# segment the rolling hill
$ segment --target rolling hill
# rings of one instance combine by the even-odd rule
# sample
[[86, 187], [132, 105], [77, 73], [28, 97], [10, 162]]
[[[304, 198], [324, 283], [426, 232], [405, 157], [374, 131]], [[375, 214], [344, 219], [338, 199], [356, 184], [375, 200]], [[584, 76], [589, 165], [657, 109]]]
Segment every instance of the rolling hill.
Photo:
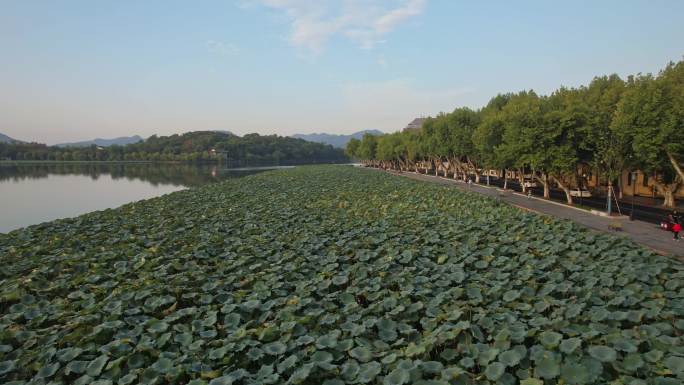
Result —
[[383, 132], [376, 130], [364, 130], [349, 135], [337, 134], [318, 133], [310, 134], [298, 134], [292, 135], [292, 137], [302, 139], [307, 141], [314, 142], [329, 144], [335, 147], [340, 148], [344, 148], [351, 138], [361, 139], [364, 134], [369, 133], [375, 135], [382, 135]]
[[143, 138], [137, 135], [127, 137], [121, 137], [110, 139], [106, 139], [98, 138], [91, 140], [76, 142], [56, 144], [55, 146], [60, 147], [88, 147], [92, 145], [95, 145], [103, 147], [107, 147], [113, 145], [124, 145], [136, 143], [143, 141]]

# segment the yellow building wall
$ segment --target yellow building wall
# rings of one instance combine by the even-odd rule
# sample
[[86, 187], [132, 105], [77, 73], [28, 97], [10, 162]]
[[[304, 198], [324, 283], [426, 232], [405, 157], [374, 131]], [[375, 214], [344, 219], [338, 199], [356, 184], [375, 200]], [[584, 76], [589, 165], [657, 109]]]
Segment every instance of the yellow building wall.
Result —
[[[658, 197], [662, 197], [662, 194], [659, 194], [654, 185], [654, 176], [651, 175], [647, 176], [641, 171], [636, 171], [634, 185], [632, 185], [632, 181], [630, 181], [630, 171], [622, 171], [621, 179], [623, 190], [623, 195], [630, 196], [634, 193], [635, 196]], [[597, 183], [597, 175], [591, 175], [591, 177], [587, 179], [587, 185], [590, 187], [596, 187]], [[684, 186], [681, 186], [675, 194], [675, 197], [679, 199], [684, 198]]]

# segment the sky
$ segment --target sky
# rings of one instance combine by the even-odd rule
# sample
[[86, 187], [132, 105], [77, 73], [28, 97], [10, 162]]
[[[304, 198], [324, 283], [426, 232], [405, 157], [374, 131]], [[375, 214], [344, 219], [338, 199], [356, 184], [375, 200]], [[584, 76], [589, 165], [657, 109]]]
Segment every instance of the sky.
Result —
[[558, 87], [586, 85], [594, 76], [615, 73], [621, 76], [659, 71], [670, 61], [682, 60], [684, 53], [684, 0], [529, 1], [392, 0], [128, 0], [106, 1], [78, 0], [0, 0], [0, 132], [20, 140], [50, 143], [134, 135], [164, 135], [199, 130], [229, 130], [237, 134], [350, 133], [364, 129], [399, 130], [416, 117], [433, 115], [462, 106], [480, 108], [495, 94], [531, 89], [546, 95]]

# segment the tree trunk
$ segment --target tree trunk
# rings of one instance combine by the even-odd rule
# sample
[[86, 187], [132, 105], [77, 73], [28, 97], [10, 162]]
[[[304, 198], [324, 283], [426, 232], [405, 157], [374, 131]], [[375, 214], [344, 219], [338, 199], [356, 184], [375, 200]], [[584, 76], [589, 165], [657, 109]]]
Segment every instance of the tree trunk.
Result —
[[684, 181], [684, 169], [683, 171], [680, 165], [671, 153], [668, 152], [667, 155], [669, 159], [675, 170], [679, 176], [680, 180]]
[[677, 190], [680, 186], [681, 182], [677, 178], [674, 183], [666, 184], [661, 182], [655, 181], [654, 184], [656, 188], [664, 197], [663, 206], [667, 208], [675, 208], [675, 200], [674, 195]]
[[563, 190], [566, 196], [567, 204], [572, 205], [573, 203], [573, 199], [571, 193], [571, 191], [567, 185], [561, 182], [560, 178], [557, 178], [550, 174], [550, 178], [555, 181], [558, 186]]
[[523, 193], [527, 192], [526, 191], [526, 188], [524, 182], [524, 170], [520, 169], [518, 169], [518, 179]]
[[542, 177], [540, 178], [537, 174], [535, 170], [532, 170], [532, 174], [534, 178], [538, 180], [543, 186], [543, 195], [544, 199], [549, 199], [550, 197], [550, 190], [549, 185], [548, 176], [549, 175], [544, 172], [541, 173]]
[[507, 188], [507, 184], [508, 180], [507, 175], [507, 169], [504, 169], [504, 182], [503, 189], [506, 190]]
[[548, 178], [547, 174], [543, 173], [542, 175], [544, 180], [543, 182], [544, 192], [544, 197], [545, 199], [549, 199], [550, 197], [550, 191], [549, 187]]
[[621, 174], [618, 178], [618, 188], [619, 190], [618, 195], [618, 199], [623, 199], [623, 185], [622, 176]]

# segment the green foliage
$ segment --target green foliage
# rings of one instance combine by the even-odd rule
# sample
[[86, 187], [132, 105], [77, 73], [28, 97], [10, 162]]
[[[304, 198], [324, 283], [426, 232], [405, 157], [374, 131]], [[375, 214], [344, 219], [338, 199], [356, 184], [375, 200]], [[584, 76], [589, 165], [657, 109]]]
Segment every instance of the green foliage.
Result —
[[571, 223], [528, 213], [475, 194], [350, 167], [330, 166], [273, 171], [187, 190], [74, 218], [55, 221], [0, 235], [0, 382], [99, 384], [473, 384], [477, 383], [528, 384], [681, 383], [684, 379], [682, 355], [684, 264], [638, 247], [624, 239], [579, 228]]
[[475, 111], [464, 107], [426, 119], [421, 129], [365, 138], [359, 143], [351, 143], [348, 151], [359, 159], [384, 168], [411, 169], [418, 162], [429, 163], [434, 172], [444, 164], [452, 174], [480, 174], [489, 169], [513, 169], [530, 170], [548, 190], [548, 180], [565, 190], [568, 202], [572, 203], [569, 187], [578, 187], [579, 168], [592, 168], [608, 182], [614, 183], [625, 170], [639, 169], [650, 174], [657, 173], [656, 187], [666, 197], [665, 204], [671, 207], [674, 203], [669, 197], [684, 181], [684, 61], [670, 64], [656, 76], [642, 75], [630, 77], [626, 83], [616, 75], [597, 77], [588, 85], [575, 88], [561, 88], [546, 96], [541, 96], [531, 90], [495, 96], [484, 108]]
[[221, 154], [215, 154], [212, 150], [227, 152], [230, 162], [246, 164], [287, 163], [293, 164], [342, 162], [348, 160], [343, 151], [326, 144], [310, 142], [300, 139], [270, 135], [247, 134], [241, 137], [224, 132], [206, 131], [197, 131], [167, 136], [153, 136], [141, 142], [123, 146], [115, 145], [107, 147], [92, 146], [88, 147], [53, 147], [35, 143], [18, 143], [12, 144], [0, 143], [0, 159], [21, 160], [84, 161], [173, 161], [196, 162], [215, 162], [226, 157]]

